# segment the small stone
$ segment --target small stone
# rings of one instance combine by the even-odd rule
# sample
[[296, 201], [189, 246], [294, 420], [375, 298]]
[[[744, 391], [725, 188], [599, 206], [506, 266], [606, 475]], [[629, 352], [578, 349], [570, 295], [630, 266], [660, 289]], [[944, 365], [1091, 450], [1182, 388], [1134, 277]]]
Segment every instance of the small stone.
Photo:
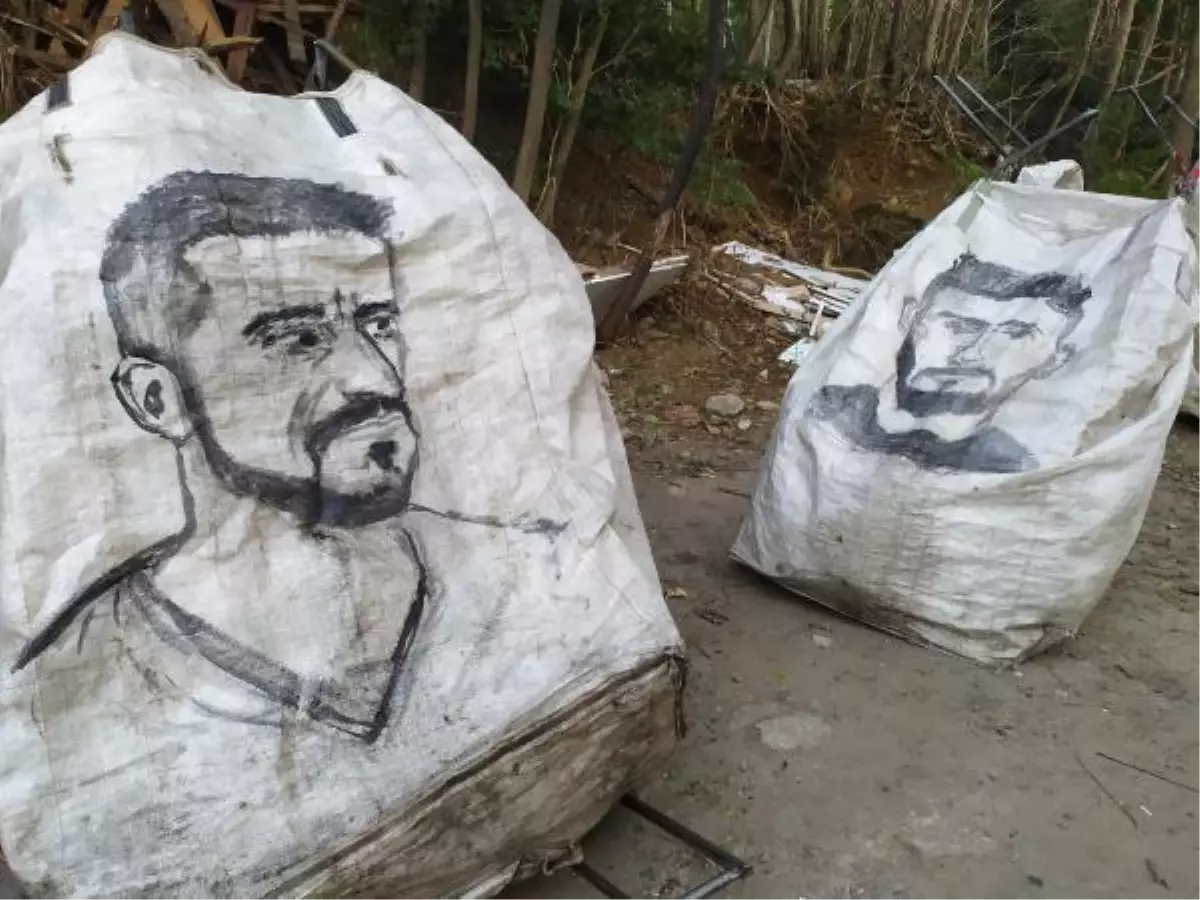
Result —
[[770, 373], [769, 369], [764, 369], [759, 372], [757, 377], [762, 381], [766, 381], [769, 379]]
[[763, 285], [759, 282], [751, 278], [745, 277], [738, 277], [734, 283], [736, 288], [744, 293], [755, 297], [763, 292]]
[[726, 417], [733, 417], [739, 415], [745, 408], [745, 401], [739, 396], [735, 394], [718, 394], [709, 397], [705, 403], [705, 410], [711, 414]]
[[810, 713], [797, 713], [761, 721], [756, 726], [763, 744], [777, 751], [787, 751], [799, 748], [813, 748], [823, 742], [831, 733], [831, 727], [820, 717]]
[[813, 632], [811, 636], [813, 641], [816, 646], [822, 649], [830, 649], [833, 645], [833, 639], [828, 635], [821, 632]]
[[743, 418], [737, 421], [737, 427], [739, 431], [748, 431], [752, 426], [752, 420], [748, 418]]
[[667, 488], [667, 493], [674, 497], [681, 497], [686, 496], [687, 491], [685, 486], [677, 482], [671, 482]]
[[683, 449], [679, 455], [681, 459], [690, 460], [693, 455], [692, 451], [689, 449]]
[[759, 409], [765, 411], [774, 411], [780, 409], [780, 404], [772, 401], [756, 401], [755, 406]]

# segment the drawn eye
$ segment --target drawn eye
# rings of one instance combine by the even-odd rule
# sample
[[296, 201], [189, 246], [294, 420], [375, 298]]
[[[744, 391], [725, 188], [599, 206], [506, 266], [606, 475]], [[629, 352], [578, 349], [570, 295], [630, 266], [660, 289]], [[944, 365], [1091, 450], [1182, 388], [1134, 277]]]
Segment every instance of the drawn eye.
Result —
[[316, 322], [310, 323], [292, 322], [279, 324], [269, 329], [267, 333], [261, 335], [260, 343], [263, 348], [293, 356], [303, 356], [322, 351], [334, 341], [333, 331], [328, 324]]
[[947, 317], [945, 321], [948, 328], [951, 332], [957, 335], [972, 335], [980, 333], [983, 329], [983, 323], [974, 319], [954, 317]]
[[391, 311], [378, 311], [362, 319], [360, 326], [364, 334], [369, 338], [376, 341], [393, 339], [397, 333], [397, 327], [396, 314]]
[[1009, 320], [1001, 325], [1000, 329], [1005, 336], [1014, 339], [1021, 339], [1040, 332], [1036, 325], [1018, 320]]

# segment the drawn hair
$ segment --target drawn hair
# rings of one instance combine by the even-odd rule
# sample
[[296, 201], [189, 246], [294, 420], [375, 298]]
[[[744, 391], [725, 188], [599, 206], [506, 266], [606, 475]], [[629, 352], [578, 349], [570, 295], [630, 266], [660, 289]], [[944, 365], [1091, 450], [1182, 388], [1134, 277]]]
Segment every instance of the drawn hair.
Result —
[[1078, 320], [1083, 315], [1082, 304], [1093, 294], [1078, 277], [1055, 272], [1025, 273], [1000, 264], [983, 261], [970, 252], [960, 256], [950, 268], [937, 275], [927, 286], [923, 295], [926, 302], [942, 290], [952, 288], [1001, 302], [1022, 298], [1043, 298], [1050, 308], [1072, 320]]
[[183, 257], [187, 249], [206, 239], [219, 236], [244, 238], [282, 236], [303, 232], [322, 234], [358, 233], [386, 244], [391, 207], [382, 200], [335, 185], [292, 179], [188, 171], [173, 173], [145, 191], [120, 213], [109, 229], [99, 272], [105, 298], [122, 355], [160, 355], [174, 336], [190, 333], [202, 320], [209, 293]]

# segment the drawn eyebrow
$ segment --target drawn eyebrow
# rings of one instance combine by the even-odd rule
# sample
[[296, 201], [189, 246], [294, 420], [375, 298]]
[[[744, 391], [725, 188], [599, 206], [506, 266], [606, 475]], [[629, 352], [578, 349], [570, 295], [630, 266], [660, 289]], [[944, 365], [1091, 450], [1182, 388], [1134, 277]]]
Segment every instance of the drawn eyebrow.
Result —
[[302, 305], [257, 314], [243, 329], [242, 333], [245, 338], [252, 338], [258, 333], [275, 325], [296, 320], [309, 319], [325, 319], [325, 308], [319, 305]]

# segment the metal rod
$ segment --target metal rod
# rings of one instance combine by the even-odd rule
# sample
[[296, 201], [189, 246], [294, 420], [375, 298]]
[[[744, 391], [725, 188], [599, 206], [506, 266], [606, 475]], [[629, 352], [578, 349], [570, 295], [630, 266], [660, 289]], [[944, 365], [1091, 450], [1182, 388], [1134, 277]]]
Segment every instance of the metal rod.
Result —
[[935, 82], [948, 96], [961, 113], [968, 118], [985, 137], [992, 143], [994, 147], [1002, 153], [1006, 152], [1008, 148], [1003, 142], [994, 136], [990, 130], [940, 75], [934, 75], [933, 78]]
[[[622, 798], [621, 803], [635, 813], [702, 855], [722, 869], [718, 874], [685, 892], [682, 898], [707, 898], [722, 888], [750, 874], [753, 869], [750, 865], [633, 795], [629, 794]], [[615, 900], [628, 900], [629, 895], [584, 861], [571, 867], [574, 872], [588, 882], [606, 897]]]
[[643, 802], [633, 794], [627, 794], [620, 802], [663, 830], [687, 844], [712, 860], [726, 867], [748, 873], [751, 867], [743, 861], [665, 814]]
[[1130, 88], [1129, 90], [1145, 117], [1155, 129], [1161, 139], [1168, 148], [1172, 147], [1169, 135], [1164, 128], [1141, 95], [1137, 88]]
[[1164, 95], [1164, 99], [1174, 110], [1191, 128], [1197, 128], [1197, 120], [1193, 119], [1174, 99], [1167, 95]]
[[960, 74], [956, 74], [956, 80], [1005, 127], [1006, 131], [1027, 147], [1031, 142], [993, 105], [982, 95], [974, 87], [967, 79]]
[[992, 173], [997, 175], [1001, 174], [1016, 164], [1021, 160], [1040, 151], [1054, 139], [1083, 123], [1092, 119], [1098, 115], [1099, 109], [1090, 109], [1032, 143], [1031, 145], [1013, 152], [1003, 159], [993, 168]]
[[313, 41], [315, 46], [320, 48], [341, 65], [349, 72], [353, 72], [360, 68], [333, 44], [324, 38], [318, 38]]
[[628, 900], [629, 895], [623, 892], [599, 872], [583, 861], [572, 866], [573, 871], [588, 882], [606, 897], [616, 900]]
[[707, 898], [722, 888], [742, 878], [746, 873], [735, 870], [726, 870], [683, 894], [682, 898]]

